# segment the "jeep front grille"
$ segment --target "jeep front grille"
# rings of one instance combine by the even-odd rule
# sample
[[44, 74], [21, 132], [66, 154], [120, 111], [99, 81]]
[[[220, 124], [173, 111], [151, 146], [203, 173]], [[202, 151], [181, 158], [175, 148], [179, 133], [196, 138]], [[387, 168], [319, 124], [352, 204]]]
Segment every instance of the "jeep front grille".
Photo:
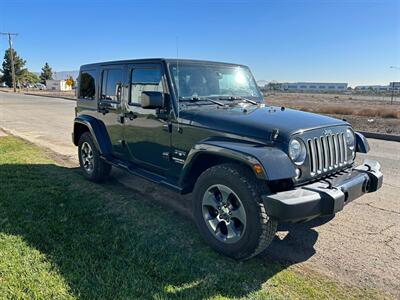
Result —
[[347, 163], [347, 147], [345, 139], [344, 133], [335, 133], [337, 134], [326, 135], [309, 139], [307, 140], [307, 144], [309, 156], [310, 166], [310, 172], [311, 176], [315, 176], [334, 169], [339, 168], [343, 166]]

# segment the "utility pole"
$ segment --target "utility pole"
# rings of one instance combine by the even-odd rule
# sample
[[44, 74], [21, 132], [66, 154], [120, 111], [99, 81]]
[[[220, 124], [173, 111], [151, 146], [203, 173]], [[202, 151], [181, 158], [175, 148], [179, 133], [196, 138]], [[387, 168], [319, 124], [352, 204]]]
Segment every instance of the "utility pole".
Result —
[[8, 32], [6, 33], [0, 32], [1, 35], [8, 35], [9, 47], [9, 52], [11, 64], [12, 78], [13, 90], [15, 94], [16, 90], [16, 83], [15, 72], [14, 57], [12, 45], [12, 36], [16, 36], [19, 34], [17, 33], [12, 33]]

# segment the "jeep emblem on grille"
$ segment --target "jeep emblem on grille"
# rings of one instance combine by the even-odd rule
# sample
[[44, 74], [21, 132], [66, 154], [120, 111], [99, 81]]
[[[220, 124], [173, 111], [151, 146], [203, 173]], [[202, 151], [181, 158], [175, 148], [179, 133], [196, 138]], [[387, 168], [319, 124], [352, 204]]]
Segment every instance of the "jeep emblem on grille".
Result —
[[332, 130], [328, 129], [324, 129], [323, 132], [324, 135], [332, 135]]

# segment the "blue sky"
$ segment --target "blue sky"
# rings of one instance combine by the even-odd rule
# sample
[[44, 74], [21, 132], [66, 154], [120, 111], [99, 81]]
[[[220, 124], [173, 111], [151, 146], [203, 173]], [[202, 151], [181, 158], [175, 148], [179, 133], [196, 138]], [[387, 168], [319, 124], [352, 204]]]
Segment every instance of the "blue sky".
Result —
[[[27, 67], [32, 71], [39, 71], [46, 60], [56, 71], [77, 70], [81, 64], [98, 61], [148, 57], [175, 57], [177, 39], [180, 58], [206, 59], [242, 63], [250, 66], [257, 80], [348, 82], [352, 85], [359, 84], [385, 84], [394, 80], [400, 81], [400, 70], [390, 69], [392, 65], [400, 67], [400, 0], [354, 1], [234, 1], [187, 0], [183, 1], [103, 1], [95, 0], [39, 1], [1, 0], [0, 5], [0, 31], [19, 32], [14, 41], [15, 50], [27, 61]], [[7, 45], [7, 38], [0, 36], [0, 52], [2, 57]]]

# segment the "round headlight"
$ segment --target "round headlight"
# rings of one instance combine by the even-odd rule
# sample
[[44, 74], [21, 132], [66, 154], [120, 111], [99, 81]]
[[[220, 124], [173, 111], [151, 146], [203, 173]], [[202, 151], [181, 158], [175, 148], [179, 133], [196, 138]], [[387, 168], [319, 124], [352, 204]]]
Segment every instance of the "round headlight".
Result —
[[306, 150], [305, 146], [303, 142], [297, 139], [293, 139], [289, 144], [289, 155], [293, 162], [299, 165], [300, 165], [305, 162], [304, 161], [306, 157]]
[[351, 129], [347, 129], [346, 132], [346, 141], [347, 145], [350, 150], [354, 150], [355, 146], [355, 137], [353, 131]]

